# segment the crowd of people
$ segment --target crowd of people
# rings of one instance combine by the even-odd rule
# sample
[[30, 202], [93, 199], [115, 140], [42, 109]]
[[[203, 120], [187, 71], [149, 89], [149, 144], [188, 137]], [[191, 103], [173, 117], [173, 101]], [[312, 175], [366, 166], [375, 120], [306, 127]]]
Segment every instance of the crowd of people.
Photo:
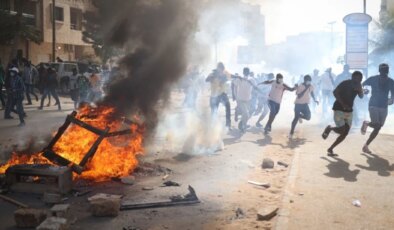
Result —
[[[33, 105], [33, 99], [38, 103], [38, 110], [43, 110], [46, 99], [47, 101], [46, 107], [51, 106], [51, 97], [55, 100], [54, 106], [56, 106], [59, 111], [63, 109], [58, 95], [60, 79], [54, 65], [42, 63], [36, 67], [28, 60], [19, 55], [5, 66], [0, 59], [0, 93], [1, 107], [4, 112], [4, 119], [14, 119], [12, 113], [17, 114], [20, 122], [18, 126], [22, 127], [25, 126], [25, 118], [28, 116], [23, 105]], [[72, 75], [67, 77], [66, 86], [68, 95], [74, 103], [74, 108], [77, 109], [81, 103], [89, 103], [97, 101], [101, 99], [104, 80], [108, 78], [109, 73], [105, 67], [101, 75], [91, 67], [86, 73], [79, 73], [76, 67], [72, 71]]]
[[[293, 87], [284, 83], [284, 77], [281, 73], [275, 74], [259, 74], [256, 78], [249, 68], [244, 68], [242, 76], [231, 74], [226, 70], [223, 63], [218, 63], [217, 68], [213, 70], [206, 79], [210, 86], [211, 95], [210, 100], [211, 114], [215, 115], [221, 103], [225, 108], [226, 126], [231, 131], [231, 107], [227, 85], [231, 81], [231, 95], [236, 104], [233, 121], [238, 122], [238, 128], [242, 134], [249, 128], [248, 121], [254, 115], [259, 116], [255, 125], [259, 128], [264, 128], [264, 132], [267, 136], [272, 130], [273, 123], [280, 110], [282, 100], [285, 91], [295, 92], [294, 118], [290, 121], [290, 131], [288, 137], [292, 139], [295, 131], [296, 125], [304, 120], [310, 120], [312, 114], [311, 110], [315, 111], [320, 104], [324, 122], [331, 113], [334, 118], [335, 126], [327, 126], [322, 135], [325, 140], [332, 131], [340, 135], [327, 151], [328, 156], [338, 156], [334, 152], [334, 148], [346, 138], [354, 121], [354, 117], [358, 117], [362, 103], [357, 103], [356, 99], [358, 95], [360, 102], [369, 101], [364, 95], [371, 93], [368, 106], [371, 121], [362, 121], [361, 133], [365, 134], [368, 127], [373, 129], [367, 141], [361, 150], [366, 153], [371, 153], [369, 146], [376, 137], [384, 124], [388, 113], [388, 106], [393, 104], [394, 92], [394, 80], [388, 77], [390, 67], [386, 64], [379, 65], [379, 75], [367, 78], [358, 70], [351, 73], [348, 65], [344, 65], [343, 72], [336, 76], [329, 67], [321, 76], [318, 70], [314, 70], [312, 74], [303, 75], [297, 83], [293, 80]], [[268, 119], [264, 127], [261, 123], [269, 113]], [[313, 98], [312, 108], [309, 107]]]

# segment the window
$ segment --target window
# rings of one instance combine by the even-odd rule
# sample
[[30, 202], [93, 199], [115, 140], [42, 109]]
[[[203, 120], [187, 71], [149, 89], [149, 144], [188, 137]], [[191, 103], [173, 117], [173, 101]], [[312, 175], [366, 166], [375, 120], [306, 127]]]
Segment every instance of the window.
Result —
[[82, 16], [83, 18], [82, 10], [75, 8], [70, 8], [70, 28], [73, 30], [82, 30]]
[[[61, 7], [55, 6], [55, 20], [57, 21], [64, 22], [64, 11], [63, 7]], [[52, 13], [52, 3], [50, 6], [50, 10]], [[52, 21], [52, 17], [51, 16], [51, 21]], [[50, 15], [52, 16], [54, 15]]]

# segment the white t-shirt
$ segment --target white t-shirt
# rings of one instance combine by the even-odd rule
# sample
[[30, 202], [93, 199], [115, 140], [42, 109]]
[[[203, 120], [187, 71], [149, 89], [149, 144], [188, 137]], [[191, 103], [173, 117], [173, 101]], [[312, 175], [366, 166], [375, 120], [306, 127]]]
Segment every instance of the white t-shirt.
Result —
[[310, 103], [311, 93], [312, 91], [313, 93], [314, 89], [313, 85], [309, 85], [309, 87], [303, 95], [302, 97], [298, 97], [298, 94], [303, 92], [307, 86], [306, 86], [303, 84], [302, 84], [298, 86], [296, 92], [297, 98], [296, 96], [295, 104], [308, 104]]
[[281, 103], [283, 95], [283, 93], [285, 89], [285, 87], [283, 83], [277, 83], [277, 81], [274, 81], [271, 85], [271, 90], [269, 94], [269, 100], [271, 100], [279, 104]]
[[255, 83], [254, 79], [250, 77], [245, 77], [247, 78], [237, 79], [234, 80], [235, 92], [236, 99], [242, 101], [247, 101], [251, 100], [252, 96], [253, 87], [255, 84]]

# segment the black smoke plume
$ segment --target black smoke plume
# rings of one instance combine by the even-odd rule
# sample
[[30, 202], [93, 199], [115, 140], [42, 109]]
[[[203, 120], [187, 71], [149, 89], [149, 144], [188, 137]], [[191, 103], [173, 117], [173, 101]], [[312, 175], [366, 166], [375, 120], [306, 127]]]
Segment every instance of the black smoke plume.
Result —
[[103, 39], [105, 44], [126, 50], [126, 55], [118, 62], [122, 73], [110, 83], [107, 94], [101, 103], [113, 106], [123, 115], [128, 115], [138, 112], [142, 114], [150, 125], [154, 125], [157, 120], [159, 104], [163, 104], [168, 98], [171, 86], [179, 80], [185, 73], [187, 67], [188, 47], [189, 41], [193, 36], [197, 26], [196, 1], [188, 0], [118, 0], [109, 2], [107, 12], [111, 12], [112, 15], [103, 26]]

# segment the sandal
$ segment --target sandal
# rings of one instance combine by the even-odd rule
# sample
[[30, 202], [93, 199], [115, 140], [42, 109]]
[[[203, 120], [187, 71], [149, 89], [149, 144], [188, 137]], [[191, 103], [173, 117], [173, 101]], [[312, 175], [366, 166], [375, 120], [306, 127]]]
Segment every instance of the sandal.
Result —
[[327, 156], [332, 157], [338, 157], [339, 155], [334, 153], [332, 150], [328, 149], [327, 151], [327, 153], [328, 151]]
[[331, 130], [331, 126], [330, 125], [326, 127], [322, 135], [322, 137], [324, 140], [328, 138], [326, 137], [328, 137]]

